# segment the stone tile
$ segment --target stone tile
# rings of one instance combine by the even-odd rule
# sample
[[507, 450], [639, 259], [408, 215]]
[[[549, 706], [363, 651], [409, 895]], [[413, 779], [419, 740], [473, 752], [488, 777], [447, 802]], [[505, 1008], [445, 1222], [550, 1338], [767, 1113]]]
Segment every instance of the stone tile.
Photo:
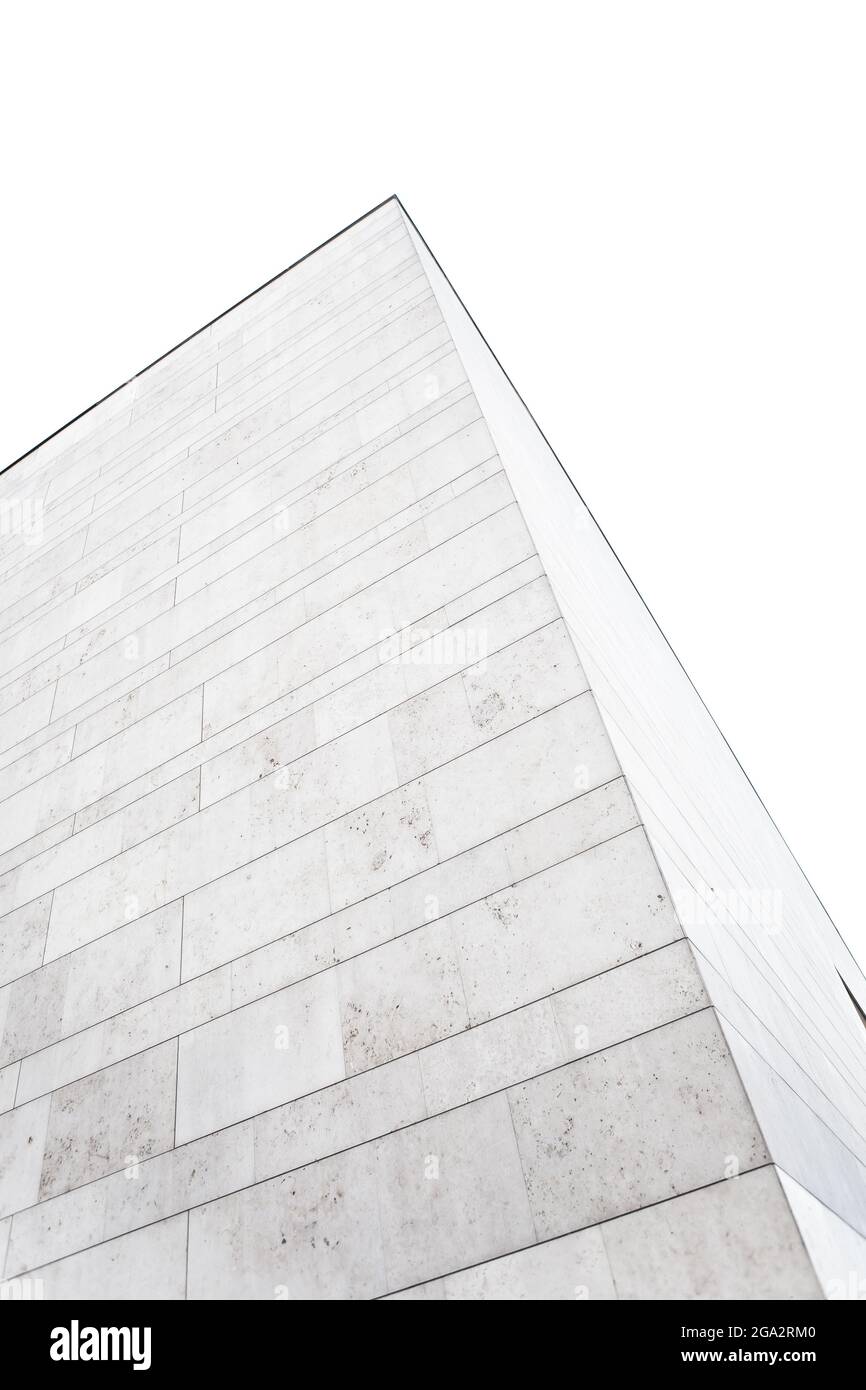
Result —
[[257, 1116], [255, 1120], [255, 1156], [257, 1180], [277, 1175], [379, 1137], [425, 1118], [427, 1114], [417, 1054], [413, 1054], [320, 1090]]
[[373, 1067], [468, 1027], [469, 1017], [449, 921], [433, 923], [344, 962], [336, 968], [346, 1069], [349, 1075]]
[[0, 1014], [6, 1017], [0, 1036], [0, 1065], [5, 1065], [55, 1041], [61, 1035], [63, 1010], [71, 960], [67, 956], [35, 970], [4, 987], [0, 1004]]
[[182, 1143], [336, 1081], [345, 1075], [335, 972], [328, 971], [184, 1034], [180, 1040], [177, 1106], [177, 1142]]
[[388, 1136], [376, 1145], [379, 1211], [389, 1288], [393, 1290], [492, 1258], [533, 1242], [535, 1237], [506, 1094], [487, 1098]]
[[636, 829], [582, 853], [458, 913], [451, 919], [472, 1023], [476, 1023], [557, 990], [681, 937], [680, 929], [642, 829]]
[[30, 1206], [39, 1196], [41, 1174], [50, 1106], [49, 1096], [0, 1114], [0, 1218]]
[[419, 1055], [424, 1083], [424, 1092], [431, 1114], [457, 1106], [536, 1075], [564, 1063], [566, 1055], [555, 1025], [551, 1002], [543, 1000], [427, 1047]]
[[763, 1168], [621, 1217], [602, 1226], [601, 1231], [620, 1298], [646, 1300], [756, 1300], [817, 1299], [823, 1296], [773, 1168]]
[[250, 1185], [254, 1180], [254, 1146], [253, 1125], [239, 1124], [157, 1156], [101, 1181], [105, 1235], [112, 1238], [157, 1220], [161, 1220]]
[[320, 832], [304, 837], [221, 876], [188, 894], [184, 902], [183, 978], [188, 979], [276, 939], [285, 937], [311, 922], [328, 914], [330, 906], [324, 834]]
[[179, 983], [182, 903], [175, 902], [110, 934], [101, 940], [74, 953], [69, 959], [69, 968], [63, 1012], [63, 1034], [80, 1030], [164, 992]]
[[483, 839], [489, 838], [571, 799], [577, 790], [589, 790], [616, 777], [619, 769], [591, 693], [583, 695], [485, 744], [444, 767], [429, 773], [423, 780], [431, 810], [439, 853], [444, 859]]
[[635, 827], [640, 822], [624, 778], [620, 778], [593, 790], [579, 793], [547, 813], [528, 820], [502, 836], [502, 845], [513, 881], [522, 879]]
[[709, 1001], [689, 944], [683, 940], [641, 956], [551, 997], [551, 1004], [565, 1058], [569, 1059], [599, 1050], [687, 1015], [707, 1006]]
[[423, 782], [414, 782], [374, 801], [325, 828], [332, 907], [337, 910], [404, 879], [438, 861], [430, 813]]
[[445, 681], [398, 705], [388, 716], [398, 773], [401, 781], [409, 781], [427, 771], [449, 761], [476, 745], [477, 731], [473, 723], [462, 680], [459, 676]]
[[310, 706], [273, 725], [252, 738], [244, 740], [220, 755], [205, 762], [202, 768], [202, 807], [292, 762], [313, 750], [317, 744], [315, 707]]
[[331, 967], [336, 960], [332, 919], [328, 917], [296, 931], [270, 944], [242, 956], [231, 963], [231, 1007], [235, 1009]]
[[85, 1288], [89, 1298], [101, 1300], [146, 1301], [182, 1300], [185, 1295], [187, 1221], [185, 1215], [152, 1226], [31, 1271], [31, 1277], [42, 1281], [44, 1299], [51, 1301], [63, 1301], [80, 1298]]
[[30, 1270], [99, 1244], [105, 1236], [105, 1180], [97, 1181], [21, 1210], [13, 1217], [6, 1266], [7, 1277], [16, 1277]]
[[15, 1102], [16, 1091], [21, 1064], [17, 1062], [0, 1069], [0, 1115], [11, 1108]]
[[48, 892], [3, 917], [0, 927], [0, 986], [36, 968], [41, 964], [51, 906], [51, 893]]
[[132, 1156], [143, 1158], [173, 1146], [177, 1043], [173, 1040], [59, 1089], [52, 1094], [39, 1193], [40, 1199], [54, 1196], [125, 1166]]
[[544, 1239], [664, 1200], [682, 1190], [717, 1182], [734, 1159], [741, 1173], [768, 1161], [762, 1139], [713, 1013], [705, 1011], [581, 1060], [510, 1090], [509, 1096], [538, 1239]]
[[468, 668], [462, 678], [473, 722], [480, 735], [486, 738], [493, 737], [585, 691], [587, 682], [564, 624], [558, 620], [513, 643], [500, 652]]
[[180, 963], [181, 905], [177, 902], [66, 956], [51, 962], [6, 987], [9, 996], [0, 1054], [0, 1061], [29, 1054], [157, 994], [178, 983]]
[[612, 1301], [617, 1295], [602, 1237], [602, 1226], [578, 1232], [489, 1261], [390, 1297], [402, 1300], [434, 1299], [504, 1301]]
[[394, 935], [400, 935], [417, 927], [424, 922], [443, 916], [511, 883], [512, 876], [501, 837], [497, 837], [442, 863], [410, 876], [394, 885], [388, 893]]
[[378, 1196], [375, 1151], [370, 1146], [355, 1149], [190, 1212], [188, 1294], [192, 1299], [370, 1299], [386, 1292], [381, 1238], [378, 1232], [377, 1204]]

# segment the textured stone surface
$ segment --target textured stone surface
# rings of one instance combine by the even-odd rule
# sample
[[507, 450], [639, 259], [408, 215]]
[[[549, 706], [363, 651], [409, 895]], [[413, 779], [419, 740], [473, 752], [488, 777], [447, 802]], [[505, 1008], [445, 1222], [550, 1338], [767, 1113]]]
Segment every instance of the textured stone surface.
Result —
[[[46, 1297], [544, 1299], [811, 1297], [819, 1290], [810, 1262], [856, 1261], [862, 1136], [862, 1047], [816, 946], [811, 898], [784, 867], [796, 952], [730, 924], [692, 930], [682, 889], [687, 860], [754, 884], [756, 863], [780, 866], [778, 844], [743, 797], [669, 670], [661, 638], [634, 664], [647, 633], [593, 529], [486, 351], [393, 199], [184, 344], [1, 476], [0, 491], [41, 503], [41, 538], [4, 535], [0, 566], [0, 1278], [40, 1277]], [[665, 761], [684, 741], [702, 783]], [[781, 1185], [772, 1162], [784, 1150], [802, 1187]], [[812, 1205], [825, 1189], [832, 1168], [841, 1201]]]

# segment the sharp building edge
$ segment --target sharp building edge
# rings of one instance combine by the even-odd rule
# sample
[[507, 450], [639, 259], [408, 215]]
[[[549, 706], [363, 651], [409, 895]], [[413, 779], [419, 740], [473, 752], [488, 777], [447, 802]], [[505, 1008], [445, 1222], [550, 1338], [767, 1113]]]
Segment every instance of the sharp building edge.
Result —
[[860, 971], [630, 580], [400, 202], [391, 198], [58, 432], [0, 476], [0, 1275], [11, 1290], [36, 1281], [44, 1297], [199, 1299], [813, 1299], [866, 1293], [866, 990]]

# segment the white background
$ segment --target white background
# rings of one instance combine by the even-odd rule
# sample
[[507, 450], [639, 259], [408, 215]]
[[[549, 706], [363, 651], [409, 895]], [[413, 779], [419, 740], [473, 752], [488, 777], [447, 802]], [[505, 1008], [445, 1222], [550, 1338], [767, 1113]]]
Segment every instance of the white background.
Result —
[[6, 9], [2, 46], [2, 447], [2, 465], [392, 191], [400, 194], [594, 511], [848, 941], [866, 964], [861, 868], [864, 859], [862, 663], [864, 372], [866, 329], [866, 6], [830, 0], [548, 3], [304, 3], [29, 3]]

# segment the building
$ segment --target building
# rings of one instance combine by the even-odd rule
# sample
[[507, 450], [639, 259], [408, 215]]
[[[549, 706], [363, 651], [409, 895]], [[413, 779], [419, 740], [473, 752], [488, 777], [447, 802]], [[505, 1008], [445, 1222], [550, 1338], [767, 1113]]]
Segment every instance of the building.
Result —
[[0, 871], [0, 1256], [8, 1296], [170, 1298], [811, 1298], [866, 1295], [866, 982], [742, 770], [571, 483], [397, 199], [391, 198], [141, 373], [0, 475], [3, 508]]

